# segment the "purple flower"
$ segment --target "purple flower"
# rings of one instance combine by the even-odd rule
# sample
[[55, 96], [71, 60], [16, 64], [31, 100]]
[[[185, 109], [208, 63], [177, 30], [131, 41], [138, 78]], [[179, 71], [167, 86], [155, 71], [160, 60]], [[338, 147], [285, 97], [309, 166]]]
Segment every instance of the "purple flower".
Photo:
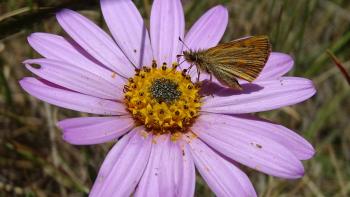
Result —
[[[183, 74], [180, 70], [189, 67], [186, 63], [180, 65], [176, 64], [176, 55], [181, 54], [183, 47], [178, 38], [184, 38], [184, 42], [192, 49], [204, 49], [217, 45], [223, 35], [228, 22], [228, 11], [222, 6], [216, 6], [205, 13], [186, 34], [183, 10], [180, 0], [155, 0], [152, 8], [149, 34], [141, 16], [131, 0], [102, 0], [101, 4], [103, 15], [114, 39], [85, 17], [71, 10], [63, 10], [57, 14], [58, 22], [72, 39], [45, 33], [35, 33], [29, 36], [28, 40], [31, 46], [45, 58], [24, 61], [27, 68], [40, 78], [27, 77], [20, 81], [22, 88], [30, 94], [44, 101], [61, 107], [102, 116], [66, 119], [57, 123], [63, 131], [63, 138], [70, 143], [80, 145], [97, 144], [121, 138], [108, 154], [102, 165], [89, 196], [128, 196], [132, 193], [136, 196], [193, 196], [195, 185], [195, 166], [216, 196], [256, 196], [256, 193], [246, 174], [237, 167], [239, 163], [272, 176], [290, 179], [301, 178], [305, 172], [301, 161], [311, 158], [315, 150], [306, 140], [287, 128], [253, 116], [248, 114], [270, 110], [302, 102], [317, 92], [309, 79], [282, 76], [292, 68], [293, 62], [292, 58], [285, 54], [273, 52], [259, 77], [252, 83], [240, 81], [244, 91], [238, 91], [207, 83], [201, 86], [191, 81], [196, 81], [196, 70], [192, 69], [190, 75]], [[209, 77], [205, 74], [201, 74], [201, 81]], [[37, 63], [41, 68], [32, 67]]]

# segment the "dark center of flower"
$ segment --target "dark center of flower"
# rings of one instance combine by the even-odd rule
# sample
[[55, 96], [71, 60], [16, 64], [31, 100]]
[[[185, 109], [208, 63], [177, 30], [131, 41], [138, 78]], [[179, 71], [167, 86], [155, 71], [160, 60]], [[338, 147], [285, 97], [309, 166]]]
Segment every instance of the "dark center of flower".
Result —
[[151, 86], [149, 90], [154, 99], [156, 99], [159, 103], [164, 102], [169, 103], [167, 104], [174, 102], [172, 101], [176, 101], [180, 97], [182, 93], [178, 89], [178, 84], [173, 81], [169, 79], [163, 78], [159, 78], [161, 79], [156, 79], [153, 81]]

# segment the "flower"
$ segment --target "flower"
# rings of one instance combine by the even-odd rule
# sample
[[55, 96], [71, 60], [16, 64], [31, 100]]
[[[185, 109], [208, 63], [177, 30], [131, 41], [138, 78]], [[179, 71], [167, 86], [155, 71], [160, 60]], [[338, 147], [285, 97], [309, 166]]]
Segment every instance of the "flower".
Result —
[[[30, 94], [44, 101], [61, 107], [102, 116], [73, 118], [61, 121], [57, 124], [63, 131], [63, 139], [70, 143], [80, 145], [97, 144], [121, 138], [110, 151], [102, 165], [89, 196], [128, 196], [132, 193], [136, 196], [193, 196], [195, 185], [195, 166], [214, 193], [219, 196], [256, 196], [256, 193], [246, 174], [237, 167], [239, 163], [272, 176], [290, 179], [300, 178], [305, 173], [301, 161], [311, 158], [314, 153], [313, 147], [304, 139], [292, 131], [280, 125], [255, 117], [249, 113], [271, 110], [301, 102], [311, 97], [316, 91], [311, 81], [303, 78], [282, 76], [292, 68], [293, 62], [292, 58], [285, 54], [272, 52], [260, 76], [252, 83], [241, 81], [243, 91], [228, 89], [217, 84], [205, 83], [201, 86], [196, 80], [195, 67], [188, 75], [180, 70], [189, 67], [186, 63], [178, 65], [176, 55], [181, 54], [183, 45], [177, 38], [184, 38], [184, 42], [192, 49], [202, 49], [215, 46], [220, 40], [228, 24], [228, 11], [222, 6], [217, 6], [204, 13], [184, 37], [185, 26], [183, 10], [180, 0], [155, 0], [152, 7], [149, 34], [141, 16], [131, 0], [101, 0], [102, 13], [114, 39], [92, 22], [76, 12], [65, 9], [57, 14], [58, 22], [72, 39], [45, 33], [34, 33], [27, 38], [31, 46], [45, 58], [24, 61], [27, 68], [40, 78], [27, 77], [20, 81], [22, 88]], [[205, 74], [201, 74], [201, 81], [209, 77]], [[40, 64], [39, 68], [31, 66]]]

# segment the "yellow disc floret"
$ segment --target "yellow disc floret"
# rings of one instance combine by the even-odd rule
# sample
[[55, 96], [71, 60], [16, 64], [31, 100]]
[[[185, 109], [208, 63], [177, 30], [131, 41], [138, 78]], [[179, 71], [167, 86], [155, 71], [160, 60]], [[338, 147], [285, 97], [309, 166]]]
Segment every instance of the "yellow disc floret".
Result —
[[136, 72], [135, 76], [128, 81], [124, 88], [125, 96], [125, 103], [129, 111], [132, 115], [136, 122], [145, 126], [147, 130], [155, 134], [186, 132], [186, 128], [192, 124], [194, 119], [199, 115], [199, 111], [201, 104], [201, 98], [199, 92], [200, 88], [198, 84], [192, 83], [191, 78], [186, 73], [185, 69], [182, 73], [176, 69], [177, 65], [175, 62], [171, 68], [168, 68], [165, 63], [158, 69], [156, 62], [153, 62], [152, 67], [144, 67]]

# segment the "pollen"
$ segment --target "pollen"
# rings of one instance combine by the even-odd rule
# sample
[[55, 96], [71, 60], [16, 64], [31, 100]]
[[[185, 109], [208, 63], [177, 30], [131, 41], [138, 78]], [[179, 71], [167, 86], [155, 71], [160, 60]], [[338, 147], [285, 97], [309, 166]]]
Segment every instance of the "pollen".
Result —
[[177, 63], [175, 63], [169, 68], [165, 62], [159, 68], [157, 64], [154, 60], [151, 67], [144, 67], [141, 69], [137, 69], [134, 77], [129, 79], [127, 83], [124, 87], [124, 101], [128, 110], [136, 122], [141, 125], [144, 125], [147, 131], [157, 135], [167, 133], [178, 136], [181, 133], [185, 133], [189, 130], [187, 128], [191, 125], [199, 114], [199, 110], [201, 106], [200, 85], [192, 82], [190, 76], [186, 75], [186, 71], [181, 71], [177, 70]]

